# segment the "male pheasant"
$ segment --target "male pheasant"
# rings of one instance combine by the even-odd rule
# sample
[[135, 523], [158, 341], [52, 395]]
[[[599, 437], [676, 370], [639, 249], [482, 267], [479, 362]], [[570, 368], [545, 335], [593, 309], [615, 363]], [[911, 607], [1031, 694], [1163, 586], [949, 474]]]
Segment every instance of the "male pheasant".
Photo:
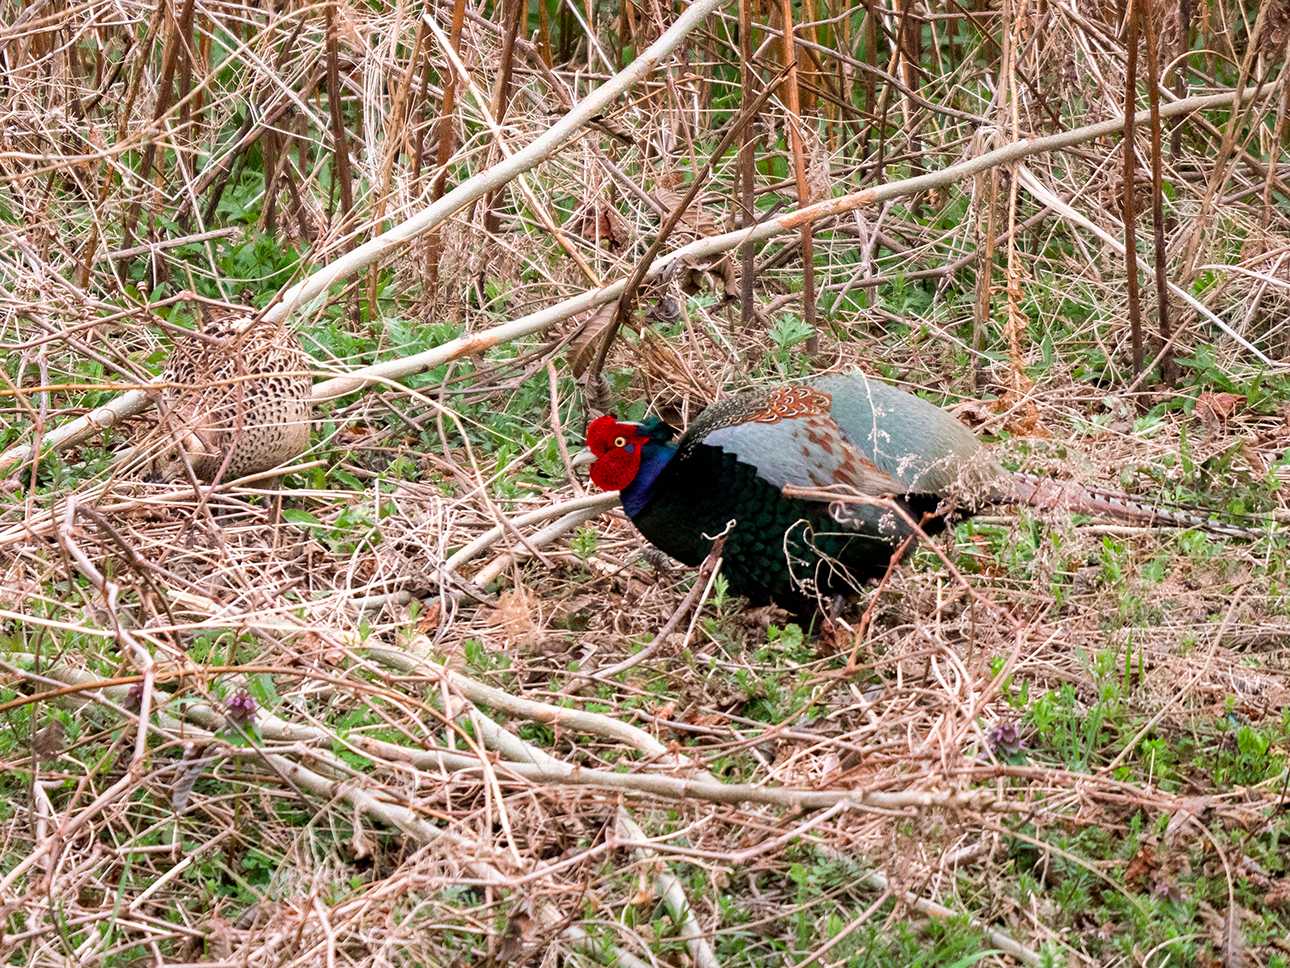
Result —
[[[757, 604], [773, 601], [800, 615], [884, 572], [904, 540], [919, 529], [930, 535], [942, 530], [951, 515], [968, 516], [987, 504], [1012, 502], [1102, 515], [1129, 522], [1203, 528], [1223, 533], [1251, 533], [1193, 514], [1150, 506], [1125, 497], [1002, 469], [978, 439], [950, 414], [917, 397], [854, 371], [732, 395], [703, 410], [682, 437], [656, 417], [634, 424], [606, 414], [590, 423], [577, 465], [590, 464], [591, 481], [604, 490], [620, 490], [623, 507], [636, 528], [656, 547], [689, 566], [701, 563], [719, 534], [726, 533], [722, 569], [731, 591]], [[851, 501], [786, 494], [785, 488], [852, 496]]]

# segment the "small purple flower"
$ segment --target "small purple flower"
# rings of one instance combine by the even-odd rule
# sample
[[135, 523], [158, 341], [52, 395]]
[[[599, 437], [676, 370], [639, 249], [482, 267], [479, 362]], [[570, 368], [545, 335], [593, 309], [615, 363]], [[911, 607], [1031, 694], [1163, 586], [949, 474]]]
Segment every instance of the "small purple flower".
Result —
[[1026, 747], [1016, 723], [1011, 721], [997, 723], [988, 733], [988, 739], [994, 752], [1011, 756], [1019, 753]]
[[240, 690], [227, 700], [225, 704], [227, 717], [233, 724], [242, 725], [249, 723], [254, 719], [257, 709], [257, 703], [246, 690]]

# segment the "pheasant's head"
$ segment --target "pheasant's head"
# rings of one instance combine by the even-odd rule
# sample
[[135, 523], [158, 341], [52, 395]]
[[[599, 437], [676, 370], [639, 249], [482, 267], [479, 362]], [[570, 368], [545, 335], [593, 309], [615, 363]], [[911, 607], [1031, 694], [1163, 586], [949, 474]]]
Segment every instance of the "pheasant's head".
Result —
[[619, 421], [612, 415], [604, 415], [592, 421], [586, 430], [586, 448], [575, 461], [575, 465], [590, 464], [590, 476], [596, 486], [605, 491], [624, 490], [634, 481], [640, 469], [644, 449], [651, 439], [644, 427], [636, 423]]

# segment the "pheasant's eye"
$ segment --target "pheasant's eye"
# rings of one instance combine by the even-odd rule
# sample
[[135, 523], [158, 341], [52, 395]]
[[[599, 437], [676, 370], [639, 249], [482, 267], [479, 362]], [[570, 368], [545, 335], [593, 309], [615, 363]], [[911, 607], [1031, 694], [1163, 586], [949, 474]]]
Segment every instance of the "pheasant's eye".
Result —
[[626, 438], [620, 435], [614, 439], [613, 444], [614, 448], [621, 448], [625, 446], [627, 442]]

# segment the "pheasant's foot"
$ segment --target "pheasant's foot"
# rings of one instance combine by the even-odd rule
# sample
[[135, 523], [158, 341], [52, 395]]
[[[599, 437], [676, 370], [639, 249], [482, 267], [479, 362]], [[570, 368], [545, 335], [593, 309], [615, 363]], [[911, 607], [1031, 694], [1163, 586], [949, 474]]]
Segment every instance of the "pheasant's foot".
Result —
[[674, 567], [676, 561], [662, 551], [650, 545], [641, 550], [641, 559], [655, 571], [662, 574], [670, 573]]
[[858, 659], [859, 654], [868, 637], [868, 631], [872, 622], [876, 598], [865, 607], [855, 627], [848, 626], [848, 633], [851, 638], [851, 648], [846, 665], [839, 675], [844, 678], [850, 678], [860, 671]]
[[279, 546], [282, 528], [285, 493], [281, 486], [283, 479], [283, 475], [266, 481], [267, 487], [273, 489], [274, 494], [266, 497], [269, 513], [269, 519], [268, 523], [271, 530], [271, 536], [270, 547], [272, 552], [276, 553]]

